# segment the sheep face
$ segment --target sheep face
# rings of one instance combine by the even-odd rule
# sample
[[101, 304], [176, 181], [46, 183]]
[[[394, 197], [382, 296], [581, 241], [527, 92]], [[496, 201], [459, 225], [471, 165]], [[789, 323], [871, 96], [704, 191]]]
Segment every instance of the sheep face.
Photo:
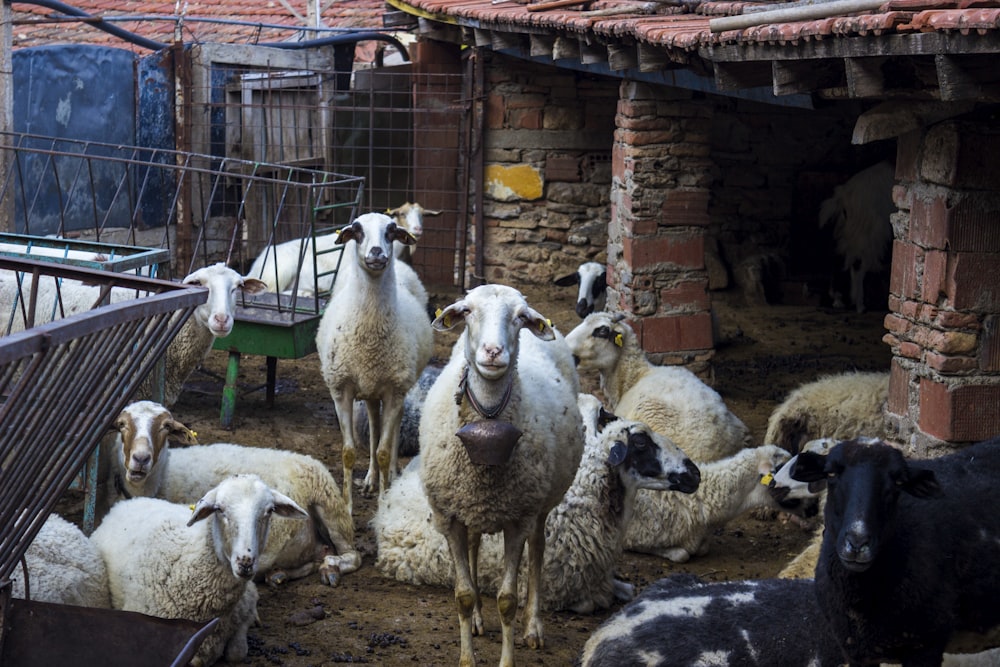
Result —
[[514, 289], [503, 285], [483, 285], [472, 290], [462, 299], [444, 309], [432, 323], [433, 328], [441, 331], [450, 329], [463, 321], [466, 327], [464, 353], [470, 368], [486, 380], [497, 380], [506, 376], [516, 363], [519, 349], [519, 336], [522, 328], [542, 340], [554, 340], [555, 332], [548, 320], [529, 306], [521, 293]]
[[228, 563], [235, 577], [251, 580], [256, 575], [260, 555], [266, 544], [272, 515], [302, 519], [307, 518], [307, 513], [290, 498], [268, 487], [257, 475], [239, 474], [228, 478], [205, 494], [196, 504], [188, 526], [213, 516], [212, 530], [214, 546], [219, 563]]
[[434, 216], [438, 215], [443, 211], [426, 209], [418, 203], [405, 202], [402, 206], [387, 211], [388, 215], [395, 217], [397, 224], [409, 231], [415, 239], [419, 240], [423, 233], [423, 220], [424, 216]]
[[608, 463], [619, 468], [621, 478], [626, 485], [636, 489], [673, 490], [685, 493], [695, 493], [700, 483], [700, 469], [668, 438], [656, 433], [640, 422], [620, 420], [607, 425], [601, 433], [603, 438], [610, 440]]
[[368, 213], [358, 217], [354, 222], [342, 229], [337, 239], [337, 244], [345, 244], [351, 241], [355, 242], [355, 253], [358, 266], [371, 273], [378, 274], [386, 269], [393, 254], [393, 241], [412, 246], [416, 240], [410, 233], [396, 224], [389, 216], [379, 213]]
[[575, 310], [579, 317], [584, 318], [592, 312], [604, 310], [606, 302], [606, 269], [604, 265], [596, 262], [587, 262], [580, 265], [576, 272], [559, 278], [554, 281], [555, 285], [564, 287], [578, 284], [578, 299]]
[[805, 452], [798, 454], [791, 476], [798, 481], [813, 482], [825, 478], [828, 490], [825, 523], [826, 534], [832, 536], [837, 557], [842, 566], [850, 572], [863, 572], [871, 567], [878, 555], [882, 540], [892, 534], [899, 495], [904, 492], [919, 498], [941, 496], [941, 490], [932, 471], [908, 464], [899, 450], [883, 443], [875, 444], [863, 441], [846, 441], [838, 444], [827, 455]]
[[205, 326], [216, 337], [224, 337], [230, 334], [233, 326], [237, 292], [241, 290], [248, 294], [256, 294], [267, 290], [267, 285], [263, 281], [253, 278], [245, 278], [234, 270], [227, 267], [222, 263], [196, 270], [183, 280], [184, 284], [198, 285], [208, 288], [209, 294], [206, 302], [195, 309], [194, 315], [198, 322]]
[[566, 341], [580, 370], [597, 370], [608, 372], [616, 367], [623, 349], [627, 343], [634, 339], [634, 332], [620, 317], [606, 312], [596, 312], [589, 315], [566, 336]]
[[170, 412], [160, 404], [150, 401], [137, 401], [125, 407], [115, 421], [114, 428], [119, 434], [120, 447], [117, 453], [120, 465], [125, 471], [129, 482], [138, 483], [145, 479], [158, 462], [162, 453], [167, 447], [169, 439], [174, 439], [186, 444], [197, 444], [195, 433], [173, 418]]

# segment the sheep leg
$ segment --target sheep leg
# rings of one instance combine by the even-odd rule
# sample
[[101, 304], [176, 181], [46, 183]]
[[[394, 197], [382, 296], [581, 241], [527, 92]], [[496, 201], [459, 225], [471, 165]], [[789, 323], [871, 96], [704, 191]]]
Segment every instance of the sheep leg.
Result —
[[334, 403], [343, 439], [342, 458], [344, 479], [342, 492], [348, 515], [353, 513], [353, 468], [356, 456], [355, 444], [356, 438], [353, 416], [354, 394], [353, 390], [344, 390], [333, 396]]
[[[476, 533], [469, 536], [468, 546], [470, 574], [476, 590], [478, 594], [478, 568], [479, 552], [481, 544], [481, 533]], [[484, 632], [482, 612], [481, 598], [477, 593], [473, 613], [473, 635], [483, 636]]]
[[850, 280], [851, 298], [855, 306], [856, 312], [861, 313], [865, 312], [864, 297], [864, 285], [865, 271], [855, 262], [850, 268]]
[[526, 644], [533, 649], [544, 648], [543, 624], [541, 618], [542, 569], [544, 558], [545, 540], [544, 521], [538, 518], [528, 538], [528, 580], [525, 616], [525, 631], [524, 636]]
[[460, 667], [472, 667], [476, 664], [472, 645], [473, 631], [473, 613], [478, 596], [478, 591], [471, 576], [469, 564], [469, 544], [467, 526], [452, 518], [445, 534], [455, 567], [455, 597], [459, 613], [460, 629]]
[[382, 431], [377, 452], [378, 464], [380, 474], [379, 483], [379, 495], [380, 501], [396, 475], [399, 437], [403, 411], [403, 396], [387, 395], [382, 400]]
[[381, 432], [381, 426], [383, 419], [382, 402], [378, 400], [368, 400], [364, 402], [367, 408], [369, 429], [369, 469], [364, 481], [364, 493], [371, 494], [375, 489], [375, 485], [377, 481], [378, 469], [377, 457], [380, 450], [381, 442], [384, 442], [384, 436]]
[[[526, 528], [522, 523], [506, 523], [503, 530], [504, 564], [504, 573], [497, 596], [497, 601], [502, 629], [502, 647], [500, 667], [514, 667], [514, 623], [517, 611], [518, 603], [517, 578], [525, 543], [527, 539]], [[531, 579], [529, 579], [529, 599], [531, 595]]]
[[362, 558], [355, 548], [353, 523], [349, 514], [327, 506], [324, 502], [313, 507], [317, 520], [333, 545], [333, 549], [325, 545], [319, 547], [318, 559], [322, 561], [319, 570], [322, 582], [334, 587], [342, 575], [359, 570]]

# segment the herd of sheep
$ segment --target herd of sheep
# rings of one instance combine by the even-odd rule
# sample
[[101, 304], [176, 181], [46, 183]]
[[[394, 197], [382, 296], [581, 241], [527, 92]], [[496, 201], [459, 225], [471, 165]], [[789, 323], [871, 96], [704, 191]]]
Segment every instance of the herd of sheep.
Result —
[[[352, 473], [360, 441], [367, 439], [371, 456], [363, 490], [377, 496], [375, 569], [402, 583], [453, 587], [458, 615], [459, 665], [477, 665], [474, 636], [484, 634], [482, 597], [495, 596], [501, 627], [501, 666], [515, 664], [517, 622], [529, 649], [546, 645], [542, 610], [566, 609], [583, 614], [625, 603], [588, 640], [579, 661], [584, 665], [939, 665], [946, 651], [971, 652], [992, 646], [988, 632], [1000, 624], [1000, 518], [973, 509], [991, 498], [991, 482], [1000, 471], [1000, 442], [983, 443], [935, 461], [908, 461], [883, 441], [888, 373], [848, 373], [825, 377], [796, 389], [771, 417], [764, 444], [753, 444], [749, 429], [708, 385], [686, 369], [650, 364], [627, 320], [603, 310], [603, 273], [584, 266], [578, 279], [580, 323], [564, 335], [515, 288], [496, 284], [476, 287], [429, 318], [427, 293], [400, 250], [417, 242], [406, 224], [382, 213], [363, 214], [329, 240], [339, 253], [337, 277], [317, 334], [318, 364], [334, 404], [343, 440], [339, 481], [321, 461], [296, 452], [223, 443], [204, 445], [170, 411], [188, 374], [205, 358], [214, 337], [230, 333], [236, 293], [300, 288], [316, 276], [280, 278], [265, 256], [257, 273], [245, 277], [222, 265], [201, 269], [184, 279], [208, 288], [208, 300], [168, 352], [168, 390], [163, 405], [143, 391], [117, 417], [101, 446], [100, 524], [90, 536], [53, 514], [26, 553], [27, 579], [14, 575], [14, 596], [202, 621], [221, 619], [197, 652], [196, 663], [241, 662], [248, 654], [247, 631], [257, 619], [258, 581], [271, 586], [315, 574], [331, 587], [364, 565], [355, 543]], [[704, 555], [712, 530], [755, 507], [813, 515], [820, 506], [826, 528], [778, 579], [711, 583], [689, 576], [672, 576], [636, 592], [616, 571], [624, 551], [647, 552], [677, 563]], [[430, 366], [435, 331], [461, 331], [443, 367]], [[63, 315], [94, 305], [89, 286], [63, 286]], [[598, 372], [601, 396], [581, 392], [580, 371]], [[399, 455], [413, 457], [400, 471]], [[0, 277], [0, 289], [17, 289]]]

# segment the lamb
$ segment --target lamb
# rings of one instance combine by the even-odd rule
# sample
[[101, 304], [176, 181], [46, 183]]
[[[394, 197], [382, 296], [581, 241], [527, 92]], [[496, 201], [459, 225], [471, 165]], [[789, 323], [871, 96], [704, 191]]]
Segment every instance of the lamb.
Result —
[[365, 482], [366, 493], [377, 487], [381, 496], [397, 472], [399, 432], [405, 395], [414, 384], [433, 353], [433, 336], [425, 306], [410, 291], [399, 287], [396, 278], [397, 263], [391, 249], [393, 242], [412, 243], [414, 238], [385, 214], [368, 212], [340, 231], [339, 242], [347, 245], [338, 283], [318, 328], [316, 342], [323, 377], [331, 393], [343, 437], [342, 459], [344, 472], [343, 493], [348, 512], [352, 512], [352, 473], [355, 457], [354, 403], [356, 399], [366, 401], [369, 417], [370, 467]]
[[[621, 557], [624, 529], [631, 518], [636, 489], [694, 491], [699, 481], [698, 469], [672, 442], [640, 423], [614, 419], [600, 430], [598, 425], [599, 403], [594, 396], [582, 393], [578, 399], [587, 435], [583, 458], [572, 485], [559, 505], [549, 513], [545, 523], [546, 543], [541, 607], [551, 610], [568, 609], [581, 614], [609, 607], [615, 598], [632, 599], [632, 585], [614, 579], [613, 572]], [[419, 463], [411, 463], [387, 494], [371, 522], [378, 542], [377, 570], [404, 583], [454, 586], [454, 566], [449, 557], [446, 539], [431, 525], [431, 511], [419, 478]], [[478, 574], [482, 592], [499, 591], [503, 573], [503, 544], [498, 535], [485, 535], [479, 553]], [[519, 598], [524, 602], [523, 586], [519, 590]]]
[[825, 626], [825, 621], [813, 594], [813, 582], [775, 579], [707, 582], [691, 574], [676, 574], [650, 585], [635, 599], [606, 621], [590, 636], [584, 646], [580, 661], [581, 667], [617, 667], [621, 665], [644, 665], [662, 667], [695, 667], [707, 665], [741, 667], [781, 665], [785, 667], [838, 667], [844, 662], [839, 646]]
[[112, 608], [166, 618], [182, 618], [203, 622], [219, 616], [220, 622], [198, 649], [195, 661], [208, 666], [224, 656], [228, 662], [240, 662], [248, 655], [247, 630], [256, 617], [257, 590], [253, 582], [273, 516], [305, 518], [306, 512], [292, 500], [270, 488], [256, 475], [234, 475], [207, 492], [190, 510], [188, 506], [151, 498], [136, 498], [116, 503], [92, 536], [108, 567]]
[[1000, 590], [1000, 513], [982, 510], [993, 502], [996, 480], [1000, 474], [1000, 438], [995, 438], [935, 459], [908, 462], [899, 450], [885, 443], [841, 442], [826, 455], [800, 452], [790, 475], [802, 482], [827, 481], [827, 496], [823, 539], [815, 580], [816, 597], [833, 633], [852, 665], [900, 661], [904, 667], [940, 664], [948, 642], [967, 632], [984, 633], [1000, 626], [1000, 608], [995, 603]]
[[575, 309], [580, 318], [584, 318], [592, 312], [604, 310], [606, 305], [606, 266], [597, 262], [586, 262], [581, 264], [575, 272], [558, 278], [554, 281], [555, 285], [565, 287], [578, 284], [578, 299]]
[[[53, 513], [44, 522], [24, 555], [28, 573], [28, 587], [31, 599], [36, 601], [107, 609], [111, 608], [108, 575], [104, 560], [96, 546], [78, 526]], [[21, 569], [17, 568], [11, 575], [13, 597], [22, 599], [27, 597]]]
[[762, 478], [771, 474], [791, 457], [786, 451], [773, 445], [764, 445], [756, 448], [746, 448], [726, 459], [698, 464], [701, 471], [701, 484], [696, 492], [688, 496], [673, 494], [656, 494], [640, 491], [636, 496], [635, 517], [626, 530], [624, 543], [627, 550], [654, 554], [678, 563], [686, 562], [693, 556], [704, 555], [708, 550], [708, 537], [715, 529], [752, 508], [774, 506], [767, 485], [762, 483]]
[[833, 195], [821, 204], [819, 214], [819, 228], [832, 223], [837, 252], [844, 260], [843, 268], [850, 274], [850, 298], [857, 312], [865, 313], [864, 292], [864, 281], [867, 273], [882, 271], [893, 234], [890, 217], [895, 210], [892, 195], [895, 179], [895, 168], [888, 161], [882, 161], [857, 173], [842, 185], [836, 187]]
[[[254, 473], [272, 488], [286, 495], [309, 513], [306, 521], [282, 522], [272, 528], [260, 557], [259, 568], [261, 579], [273, 586], [318, 572], [323, 583], [335, 586], [342, 575], [357, 571], [362, 560], [354, 545], [354, 523], [342, 500], [340, 489], [324, 464], [312, 457], [287, 450], [241, 446], [227, 443], [196, 445], [195, 434], [175, 419], [167, 409], [155, 402], [141, 401], [126, 406], [115, 421], [117, 433], [111, 458], [113, 474], [109, 475], [109, 497], [156, 497], [177, 503], [190, 503], [234, 473]], [[170, 450], [168, 446], [169, 437], [194, 446]]]
[[421, 473], [436, 528], [446, 536], [456, 572], [455, 591], [460, 623], [460, 665], [473, 666], [472, 635], [484, 633], [475, 571], [481, 535], [504, 531], [504, 576], [497, 598], [502, 628], [501, 666], [514, 664], [513, 622], [518, 609], [517, 578], [524, 545], [528, 544], [528, 585], [524, 619], [526, 644], [533, 649], [544, 645], [540, 605], [545, 543], [545, 517], [559, 503], [574, 478], [582, 456], [584, 435], [577, 403], [579, 384], [568, 346], [546, 318], [530, 307], [521, 292], [504, 285], [481, 285], [441, 311], [432, 326], [445, 331], [464, 321], [466, 327], [456, 342], [449, 361], [428, 394], [420, 424]]
[[777, 444], [795, 455], [804, 442], [823, 438], [846, 439], [862, 436], [881, 438], [887, 437], [887, 422], [885, 418], [885, 408], [888, 398], [889, 372], [850, 372], [826, 376], [797, 387], [770, 415], [764, 441], [769, 444]]
[[623, 418], [642, 422], [671, 439], [697, 463], [719, 459], [733, 454], [750, 444], [749, 430], [741, 420], [728, 410], [720, 396], [690, 371], [681, 367], [662, 367], [651, 364], [640, 347], [635, 333], [622, 317], [605, 312], [596, 312], [590, 314], [565, 337], [581, 370], [600, 370], [600, 384], [612, 412]]
[[[187, 378], [209, 353], [215, 338], [227, 337], [233, 329], [237, 290], [251, 295], [261, 292], [265, 287], [262, 282], [252, 278], [245, 278], [221, 263], [195, 270], [181, 281], [187, 285], [197, 285], [208, 288], [207, 302], [198, 306], [167, 348], [165, 365], [164, 404], [171, 407], [176, 402]], [[97, 305], [101, 288], [94, 285], [84, 285], [76, 281], [64, 280], [58, 289], [61, 307], [57, 307], [55, 283], [51, 278], [39, 281], [39, 295], [35, 324], [41, 324], [50, 320], [90, 310]], [[12, 331], [23, 330], [27, 320], [20, 308], [14, 308], [15, 301], [27, 294], [31, 280], [30, 276], [24, 276], [24, 282], [19, 282], [14, 272], [0, 270], [0, 303], [8, 306], [7, 312], [12, 313]], [[136, 298], [136, 291], [124, 288], [112, 288], [110, 302], [120, 302]], [[148, 377], [137, 390], [134, 398], [154, 398], [154, 378]]]

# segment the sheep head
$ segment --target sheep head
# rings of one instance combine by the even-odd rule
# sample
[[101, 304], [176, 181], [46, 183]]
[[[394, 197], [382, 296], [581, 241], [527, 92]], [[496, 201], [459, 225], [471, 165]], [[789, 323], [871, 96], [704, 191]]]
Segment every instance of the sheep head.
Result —
[[352, 241], [356, 244], [356, 256], [359, 266], [372, 273], [381, 273], [388, 265], [393, 253], [393, 243], [398, 242], [404, 245], [413, 245], [417, 240], [405, 229], [401, 227], [389, 216], [379, 213], [368, 213], [360, 216], [341, 230], [336, 240], [336, 244], [345, 244]]

